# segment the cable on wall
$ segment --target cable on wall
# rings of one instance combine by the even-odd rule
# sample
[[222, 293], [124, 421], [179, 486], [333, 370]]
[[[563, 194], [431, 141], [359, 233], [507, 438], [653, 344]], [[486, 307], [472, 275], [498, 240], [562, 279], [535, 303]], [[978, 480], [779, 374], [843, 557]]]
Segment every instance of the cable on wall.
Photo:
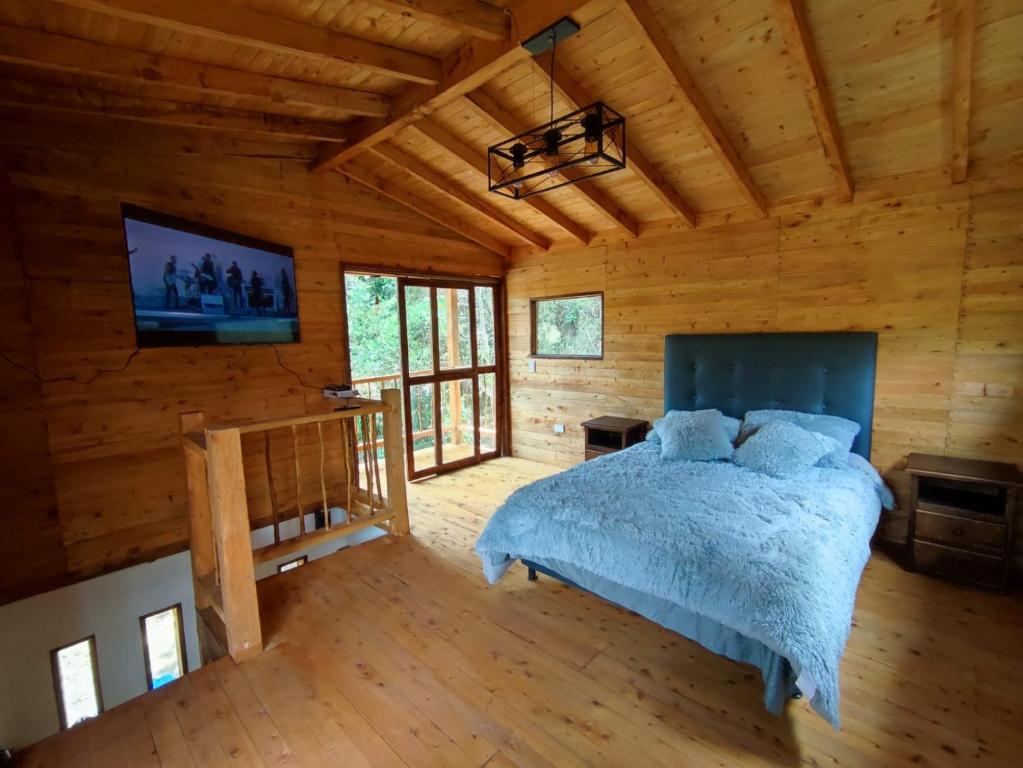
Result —
[[140, 348], [136, 347], [129, 355], [123, 365], [113, 368], [99, 368], [90, 376], [86, 378], [80, 378], [72, 376], [61, 376], [50, 378], [46, 378], [29, 366], [21, 363], [0, 350], [0, 358], [12, 367], [23, 370], [40, 383], [45, 384], [68, 382], [89, 386], [98, 378], [103, 375], [122, 372], [127, 369], [131, 362], [141, 352]]
[[308, 385], [303, 379], [300, 374], [285, 364], [281, 356], [281, 354], [276, 344], [271, 344], [269, 345], [276, 355], [278, 365], [284, 370], [292, 375], [302, 387], [319, 392], [322, 392], [323, 388], [319, 386]]
[[[50, 384], [66, 382], [79, 384], [85, 386], [90, 385], [101, 376], [125, 371], [142, 349], [136, 346], [131, 352], [123, 364], [113, 368], [99, 368], [90, 376], [83, 378], [72, 376], [60, 376], [49, 378], [43, 376], [33, 368], [11, 357], [6, 353], [0, 350], [0, 359], [7, 363], [11, 367], [24, 371], [41, 384]], [[316, 391], [321, 393], [322, 387], [311, 385], [305, 382], [300, 374], [285, 364], [276, 345], [270, 344], [270, 348], [274, 351], [279, 367], [294, 377], [301, 387]]]

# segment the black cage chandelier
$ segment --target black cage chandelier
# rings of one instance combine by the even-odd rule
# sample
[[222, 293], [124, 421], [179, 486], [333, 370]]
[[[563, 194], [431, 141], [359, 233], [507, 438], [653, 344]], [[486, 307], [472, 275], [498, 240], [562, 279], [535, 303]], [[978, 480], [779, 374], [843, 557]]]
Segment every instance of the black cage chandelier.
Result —
[[626, 167], [625, 118], [599, 101], [559, 117], [554, 118], [554, 73], [557, 41], [579, 30], [578, 25], [566, 18], [522, 44], [535, 55], [550, 48], [550, 121], [488, 148], [489, 190], [515, 199], [520, 199], [616, 171]]

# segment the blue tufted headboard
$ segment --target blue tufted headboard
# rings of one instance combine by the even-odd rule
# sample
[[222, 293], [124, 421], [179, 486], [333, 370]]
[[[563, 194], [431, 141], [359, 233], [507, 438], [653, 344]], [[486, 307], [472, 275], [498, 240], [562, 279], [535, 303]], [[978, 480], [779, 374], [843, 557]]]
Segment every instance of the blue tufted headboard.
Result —
[[665, 337], [664, 411], [716, 408], [726, 415], [742, 418], [746, 411], [760, 409], [781, 409], [833, 414], [858, 422], [862, 428], [853, 445], [853, 451], [869, 459], [876, 364], [877, 334], [872, 332], [823, 332], [819, 333], [707, 334], [673, 334]]

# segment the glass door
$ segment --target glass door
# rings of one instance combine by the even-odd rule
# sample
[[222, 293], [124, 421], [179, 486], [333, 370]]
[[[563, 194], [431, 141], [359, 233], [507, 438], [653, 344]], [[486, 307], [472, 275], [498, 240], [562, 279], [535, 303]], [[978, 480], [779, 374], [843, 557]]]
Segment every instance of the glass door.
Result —
[[409, 478], [414, 479], [470, 465], [499, 454], [497, 321], [495, 285], [474, 282], [399, 278], [398, 290], [405, 433]]

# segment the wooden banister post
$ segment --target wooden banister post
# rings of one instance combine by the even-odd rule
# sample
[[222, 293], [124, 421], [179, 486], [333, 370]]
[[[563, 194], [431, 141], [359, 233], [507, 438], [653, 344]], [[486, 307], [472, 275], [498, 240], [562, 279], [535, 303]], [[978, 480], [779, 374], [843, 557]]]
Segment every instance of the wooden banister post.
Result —
[[235, 661], [242, 661], [253, 657], [262, 652], [261, 630], [253, 560], [240, 433], [237, 428], [206, 430], [206, 446], [208, 458], [209, 496], [219, 556], [220, 583], [228, 652]]
[[[451, 368], [457, 368], [461, 366], [459, 340], [458, 289], [447, 289], [448, 318], [447, 323], [447, 343], [449, 359]], [[459, 446], [462, 441], [461, 416], [461, 394], [459, 382], [456, 380], [448, 382], [449, 390], [449, 412], [451, 420], [452, 440], [452, 446]], [[438, 414], [442, 418], [442, 412]]]
[[321, 496], [324, 518], [324, 527], [329, 530], [331, 527], [330, 512], [330, 506], [328, 500], [326, 484], [326, 449], [323, 436], [323, 422], [317, 422], [317, 431], [320, 453], [320, 463], [319, 470], [320, 478]]
[[273, 465], [273, 460], [271, 446], [271, 432], [268, 430], [263, 432], [264, 448], [264, 456], [268, 490], [271, 507], [274, 541], [275, 545], [280, 543], [280, 532], [279, 509], [274, 478]]
[[180, 420], [186, 476], [186, 485], [189, 504], [189, 525], [192, 571], [195, 590], [196, 608], [200, 610], [209, 606], [209, 599], [205, 592], [199, 588], [199, 580], [206, 578], [215, 581], [217, 569], [212, 520], [209, 501], [206, 456], [201, 444], [204, 438], [206, 419], [201, 411], [180, 414]]
[[302, 488], [300, 450], [300, 446], [296, 424], [292, 424], [291, 427], [294, 458], [295, 480], [296, 509], [297, 513], [300, 537], [305, 536], [305, 520], [302, 502]]
[[384, 430], [384, 445], [386, 468], [388, 505], [395, 516], [390, 523], [390, 534], [400, 536], [410, 533], [410, 528], [406, 490], [404, 443], [402, 432], [401, 394], [399, 389], [381, 389], [381, 400], [391, 408], [383, 414]]

